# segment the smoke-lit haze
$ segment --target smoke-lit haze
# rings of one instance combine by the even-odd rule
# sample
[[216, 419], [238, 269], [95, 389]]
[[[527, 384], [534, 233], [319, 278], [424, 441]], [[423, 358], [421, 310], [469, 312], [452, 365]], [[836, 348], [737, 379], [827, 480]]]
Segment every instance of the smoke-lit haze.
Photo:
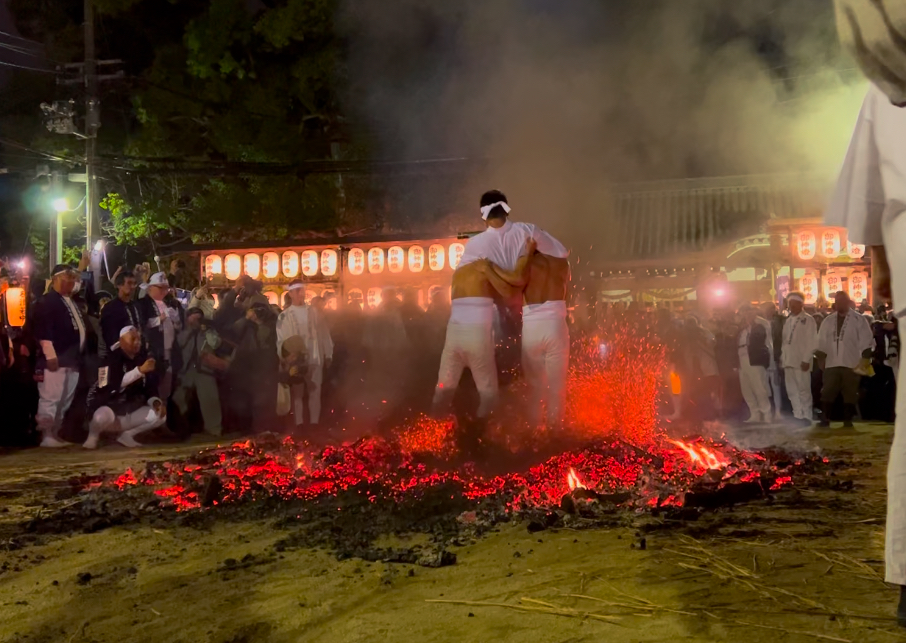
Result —
[[[469, 177], [444, 204], [422, 193], [427, 217], [453, 211], [476, 211], [479, 193], [494, 186], [507, 192], [516, 216], [541, 223], [576, 246], [606, 230], [607, 190], [611, 182], [790, 171], [817, 171], [832, 177], [844, 152], [866, 86], [847, 71], [848, 87], [839, 81], [840, 71], [855, 67], [837, 48], [830, 0], [490, 0], [401, 0], [373, 2], [349, 1], [342, 17], [351, 45], [352, 113], [373, 123], [379, 135], [377, 155], [384, 158], [489, 157], [488, 168]], [[405, 188], [415, 193], [421, 188], [415, 180]]]

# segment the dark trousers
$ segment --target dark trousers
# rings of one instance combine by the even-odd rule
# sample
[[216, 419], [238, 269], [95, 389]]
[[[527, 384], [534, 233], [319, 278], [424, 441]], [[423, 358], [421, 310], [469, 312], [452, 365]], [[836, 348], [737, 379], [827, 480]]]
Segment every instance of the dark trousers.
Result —
[[842, 367], [833, 367], [824, 369], [823, 386], [821, 394], [821, 399], [824, 404], [832, 404], [842, 392], [845, 404], [854, 406], [858, 403], [859, 389], [861, 377], [850, 368]]

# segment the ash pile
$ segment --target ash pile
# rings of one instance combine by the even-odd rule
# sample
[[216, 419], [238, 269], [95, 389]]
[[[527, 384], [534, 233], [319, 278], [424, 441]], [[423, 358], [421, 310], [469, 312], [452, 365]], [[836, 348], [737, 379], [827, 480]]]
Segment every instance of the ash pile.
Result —
[[[71, 480], [69, 489], [58, 498], [57, 506], [20, 527], [22, 540], [76, 532], [92, 532], [115, 526], [147, 525], [163, 529], [174, 525], [205, 529], [217, 521], [267, 521], [284, 536], [275, 544], [276, 549], [327, 547], [340, 558], [355, 557], [371, 561], [400, 562], [435, 567], [456, 563], [454, 548], [475, 540], [504, 522], [519, 521], [531, 531], [565, 528], [586, 529], [636, 525], [641, 514], [667, 519], [673, 524], [692, 523], [708, 512], [723, 511], [741, 503], [796, 496], [803, 487], [828, 487], [840, 484], [833, 471], [850, 465], [813, 455], [793, 455], [778, 451], [744, 452], [722, 443], [696, 438], [684, 440], [660, 439], [644, 448], [619, 441], [592, 445], [555, 455], [517, 472], [490, 476], [472, 463], [456, 466], [434, 454], [413, 452], [396, 441], [368, 437], [349, 445], [313, 451], [289, 438], [263, 437], [203, 451], [180, 461], [149, 462], [143, 471]], [[382, 536], [424, 534], [423, 544], [397, 548], [374, 545]]]

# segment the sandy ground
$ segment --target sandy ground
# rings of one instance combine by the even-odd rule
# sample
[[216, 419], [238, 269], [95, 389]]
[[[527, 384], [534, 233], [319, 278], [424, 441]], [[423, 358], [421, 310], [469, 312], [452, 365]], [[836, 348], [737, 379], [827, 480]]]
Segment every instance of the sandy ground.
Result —
[[[457, 551], [457, 565], [436, 569], [348, 560], [339, 562], [327, 551], [276, 551], [272, 546], [284, 534], [265, 521], [218, 525], [210, 530], [137, 527], [55, 538], [19, 549], [0, 543], [0, 640], [38, 642], [210, 642], [214, 643], [494, 641], [544, 643], [611, 642], [818, 641], [887, 642], [906, 638], [892, 617], [897, 594], [883, 583], [884, 468], [893, 427], [861, 425], [855, 435], [817, 437], [780, 428], [730, 432], [732, 441], [752, 447], [780, 444], [796, 448], [819, 448], [831, 457], [843, 456], [857, 465], [837, 473], [842, 480], [855, 480], [853, 490], [802, 490], [807, 501], [794, 511], [763, 501], [719, 512], [686, 535], [668, 525], [646, 534], [646, 548], [641, 550], [635, 524], [613, 530], [528, 533], [524, 526], [510, 525]], [[0, 455], [0, 521], [14, 521], [35, 515], [64, 476], [117, 470], [199, 449], [199, 444], [135, 452], [112, 447], [98, 452], [32, 450]]]

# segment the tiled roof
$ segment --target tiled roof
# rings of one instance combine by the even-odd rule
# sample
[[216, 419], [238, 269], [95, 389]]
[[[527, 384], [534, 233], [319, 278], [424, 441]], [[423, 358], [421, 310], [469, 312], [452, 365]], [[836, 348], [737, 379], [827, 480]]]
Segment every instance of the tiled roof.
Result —
[[819, 218], [830, 187], [829, 183], [812, 175], [786, 175], [737, 176], [701, 179], [636, 183], [615, 186], [613, 201], [615, 234], [609, 235], [611, 260], [644, 259], [706, 250], [755, 233], [770, 219], [796, 219]]

